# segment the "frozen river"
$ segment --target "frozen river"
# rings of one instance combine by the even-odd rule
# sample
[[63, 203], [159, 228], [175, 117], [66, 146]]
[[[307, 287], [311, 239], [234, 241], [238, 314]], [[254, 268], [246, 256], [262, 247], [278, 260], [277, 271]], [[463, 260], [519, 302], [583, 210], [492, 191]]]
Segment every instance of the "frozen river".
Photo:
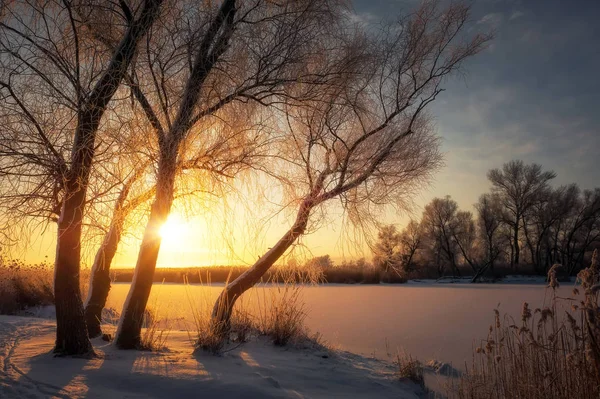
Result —
[[[533, 310], [548, 303], [551, 293], [543, 284], [455, 284], [410, 283], [401, 285], [336, 285], [306, 286], [303, 292], [307, 315], [307, 324], [311, 331], [321, 333], [324, 339], [335, 347], [357, 353], [387, 358], [387, 348], [393, 353], [400, 349], [425, 362], [432, 359], [450, 363], [461, 369], [466, 361], [471, 363], [473, 346], [486, 336], [488, 329], [494, 318], [493, 309], [499, 306], [500, 313], [512, 314], [518, 321], [523, 302], [528, 302]], [[154, 286], [150, 301], [150, 306], [160, 304], [159, 314], [191, 320], [191, 303], [212, 302], [223, 286], [204, 287], [195, 285], [159, 284]], [[120, 311], [130, 285], [120, 283], [113, 285], [107, 306]], [[560, 296], [570, 296], [573, 284], [562, 284], [558, 292]], [[258, 289], [275, 289], [271, 287]]]

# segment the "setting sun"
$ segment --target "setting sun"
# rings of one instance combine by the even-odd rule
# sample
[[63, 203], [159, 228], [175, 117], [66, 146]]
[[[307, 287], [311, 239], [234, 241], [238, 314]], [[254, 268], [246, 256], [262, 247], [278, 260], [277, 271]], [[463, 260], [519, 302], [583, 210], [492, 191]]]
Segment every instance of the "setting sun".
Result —
[[160, 236], [164, 239], [175, 239], [185, 237], [185, 234], [188, 228], [186, 223], [176, 216], [171, 215], [167, 220], [161, 227], [159, 232]]
[[186, 222], [176, 215], [171, 214], [167, 220], [161, 227], [159, 231], [159, 234], [163, 240], [175, 243], [179, 241], [186, 236], [187, 231], [188, 232], [189, 228]]

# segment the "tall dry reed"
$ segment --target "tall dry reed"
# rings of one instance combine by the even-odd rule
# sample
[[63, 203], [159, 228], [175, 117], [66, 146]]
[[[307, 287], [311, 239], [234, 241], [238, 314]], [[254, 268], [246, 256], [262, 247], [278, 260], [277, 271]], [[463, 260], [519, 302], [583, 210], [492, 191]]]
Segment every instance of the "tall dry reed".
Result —
[[600, 271], [595, 251], [590, 266], [579, 273], [577, 281], [581, 285], [582, 293], [575, 287], [572, 298], [559, 298], [555, 292], [559, 285], [556, 274], [561, 265], [555, 265], [550, 269], [548, 277], [551, 300], [548, 306], [541, 309], [531, 309], [527, 303], [523, 305], [520, 320], [516, 321], [508, 316], [501, 318], [499, 312], [495, 309], [495, 320], [483, 345], [475, 350], [472, 364], [454, 386], [451, 392], [452, 397], [477, 399], [484, 398], [570, 399], [575, 398], [600, 398], [600, 311], [598, 299], [600, 288]]

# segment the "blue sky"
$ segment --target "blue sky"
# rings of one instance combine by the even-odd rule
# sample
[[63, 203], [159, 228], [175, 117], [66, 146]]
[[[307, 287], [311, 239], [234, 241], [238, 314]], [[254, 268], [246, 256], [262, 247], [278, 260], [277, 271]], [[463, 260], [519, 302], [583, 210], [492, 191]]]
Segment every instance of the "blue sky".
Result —
[[[472, 2], [471, 28], [485, 31], [492, 29], [496, 34], [491, 46], [466, 64], [464, 76], [453, 79], [432, 109], [443, 144], [442, 149], [445, 154], [446, 167], [438, 173], [430, 190], [423, 193], [421, 203], [429, 201], [432, 197], [450, 194], [463, 208], [469, 208], [489, 186], [485, 175], [488, 170], [512, 159], [522, 159], [526, 162], [536, 162], [557, 172], [556, 185], [577, 182], [584, 188], [600, 186], [598, 155], [600, 144], [600, 12], [600, 1], [589, 0], [569, 1], [547, 0], [527, 1], [476, 0]], [[373, 23], [405, 12], [418, 5], [418, 1], [398, 0], [353, 0], [354, 11], [361, 20]]]

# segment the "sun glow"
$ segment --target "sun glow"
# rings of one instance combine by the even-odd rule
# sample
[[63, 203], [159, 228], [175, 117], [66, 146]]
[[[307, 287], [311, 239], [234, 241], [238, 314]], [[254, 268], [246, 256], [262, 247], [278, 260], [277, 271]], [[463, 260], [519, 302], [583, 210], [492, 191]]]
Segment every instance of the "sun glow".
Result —
[[166, 222], [162, 225], [159, 231], [159, 235], [161, 236], [162, 240], [172, 243], [176, 243], [180, 242], [187, 237], [189, 228], [188, 224], [178, 216], [173, 214], [168, 217]]

